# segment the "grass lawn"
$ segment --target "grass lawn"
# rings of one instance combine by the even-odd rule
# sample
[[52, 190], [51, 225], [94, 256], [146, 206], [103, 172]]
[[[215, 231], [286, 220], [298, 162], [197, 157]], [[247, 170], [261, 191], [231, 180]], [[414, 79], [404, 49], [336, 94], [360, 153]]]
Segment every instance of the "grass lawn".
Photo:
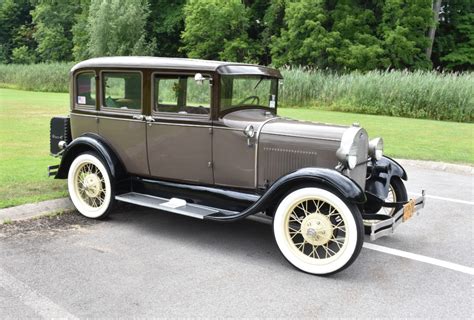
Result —
[[312, 109], [288, 109], [280, 108], [278, 114], [288, 117], [306, 120], [349, 125], [356, 121], [367, 130], [370, 138], [380, 136], [384, 138], [385, 154], [396, 158], [429, 160], [455, 163], [474, 164], [474, 124], [403, 118], [337, 112]]
[[[48, 165], [58, 164], [59, 160], [49, 156], [49, 120], [53, 115], [68, 114], [68, 94], [32, 92], [9, 89], [0, 89], [0, 208], [60, 197], [67, 195], [65, 181], [46, 177], [46, 169]], [[344, 124], [358, 122], [367, 129], [371, 137], [384, 136], [387, 154], [398, 158], [421, 159], [474, 164], [473, 140], [474, 124], [467, 124], [366, 115], [332, 112], [313, 109], [280, 109], [280, 114], [284, 116], [308, 120]]]

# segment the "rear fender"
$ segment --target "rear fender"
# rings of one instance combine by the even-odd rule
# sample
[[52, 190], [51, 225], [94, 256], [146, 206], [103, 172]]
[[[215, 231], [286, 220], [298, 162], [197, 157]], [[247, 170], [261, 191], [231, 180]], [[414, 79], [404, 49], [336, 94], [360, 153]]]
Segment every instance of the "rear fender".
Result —
[[87, 133], [75, 139], [67, 146], [62, 155], [62, 158], [55, 179], [67, 179], [69, 168], [74, 159], [80, 154], [84, 152], [91, 151], [96, 152], [105, 162], [110, 170], [112, 176], [116, 181], [120, 179], [125, 178], [127, 174], [122, 162], [110, 146], [98, 135], [90, 133]]

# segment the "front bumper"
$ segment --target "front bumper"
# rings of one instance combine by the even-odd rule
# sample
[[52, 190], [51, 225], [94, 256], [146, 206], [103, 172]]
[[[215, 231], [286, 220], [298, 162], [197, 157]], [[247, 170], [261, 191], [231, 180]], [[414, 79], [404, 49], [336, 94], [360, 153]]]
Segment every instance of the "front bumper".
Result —
[[376, 222], [370, 222], [370, 240], [373, 241], [381, 237], [394, 233], [395, 230], [401, 223], [406, 221], [415, 215], [419, 215], [420, 210], [424, 208], [425, 202], [425, 191], [423, 190], [421, 196], [416, 198], [412, 199], [391, 217], [387, 219]]

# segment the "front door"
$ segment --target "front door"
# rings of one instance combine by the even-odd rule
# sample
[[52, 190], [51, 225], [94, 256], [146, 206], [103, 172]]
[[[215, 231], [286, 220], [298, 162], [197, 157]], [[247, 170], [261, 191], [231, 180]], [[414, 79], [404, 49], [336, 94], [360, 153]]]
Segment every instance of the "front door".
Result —
[[128, 173], [139, 175], [149, 175], [147, 158], [146, 141], [146, 124], [142, 119], [144, 118], [143, 113], [142, 76], [141, 72], [121, 71], [101, 71], [102, 91], [100, 111], [98, 118], [98, 132], [114, 150], [118, 155], [125, 166]]
[[213, 184], [212, 151], [212, 124], [210, 117], [211, 88], [208, 82], [200, 84], [193, 79], [195, 74], [177, 74], [155, 73], [153, 77], [152, 86], [153, 95], [152, 104], [152, 118], [147, 123], [147, 140], [150, 174], [155, 178], [205, 184]]

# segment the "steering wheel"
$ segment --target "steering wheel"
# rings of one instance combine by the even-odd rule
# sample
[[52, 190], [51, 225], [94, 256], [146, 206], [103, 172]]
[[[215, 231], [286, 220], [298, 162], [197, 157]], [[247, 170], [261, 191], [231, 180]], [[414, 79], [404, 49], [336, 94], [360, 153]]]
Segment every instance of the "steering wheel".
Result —
[[250, 96], [246, 98], [239, 102], [238, 105], [243, 105], [249, 100], [253, 101], [252, 102], [253, 105], [255, 101], [258, 106], [260, 104], [260, 100], [258, 96]]

